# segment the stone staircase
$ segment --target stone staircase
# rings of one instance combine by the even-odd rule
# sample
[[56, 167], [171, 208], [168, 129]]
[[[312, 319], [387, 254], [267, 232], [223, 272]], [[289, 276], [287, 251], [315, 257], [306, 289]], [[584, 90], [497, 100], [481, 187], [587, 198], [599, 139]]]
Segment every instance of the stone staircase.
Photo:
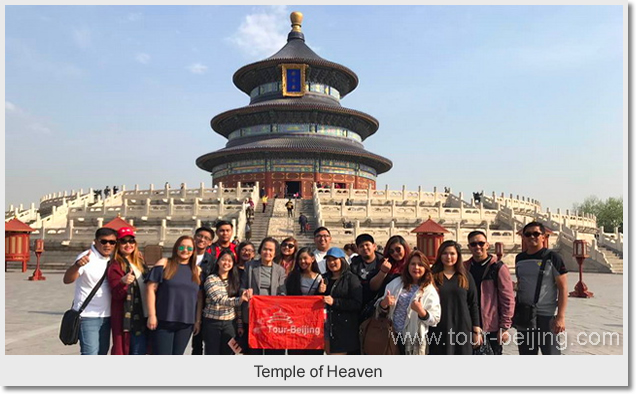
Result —
[[619, 274], [623, 274], [623, 260], [621, 254], [616, 253], [612, 250], [602, 246], [598, 246], [598, 249], [603, 252], [603, 253], [610, 264], [612, 273]]
[[[300, 247], [308, 246], [313, 247], [313, 232], [317, 224], [312, 200], [293, 200], [294, 204], [293, 216], [289, 216], [284, 204], [289, 200], [281, 198], [279, 199], [271, 199], [266, 212], [261, 216], [267, 216], [267, 228], [263, 228], [266, 221], [264, 217], [258, 226], [259, 232], [255, 232], [257, 227], [253, 226], [252, 239], [253, 242], [260, 241], [263, 237], [268, 236], [273, 237], [279, 241], [291, 236], [297, 239]], [[310, 231], [306, 234], [301, 234], [298, 222], [298, 218], [301, 212], [307, 216], [310, 226]], [[256, 219], [258, 221], [259, 217], [257, 212]]]
[[265, 212], [262, 211], [262, 202], [260, 200], [256, 201], [255, 208], [254, 220], [251, 226], [252, 232], [250, 241], [251, 240], [255, 245], [257, 249], [261, 240], [269, 235], [268, 229], [270, 224], [270, 219], [272, 215], [274, 209], [275, 199], [269, 199]]

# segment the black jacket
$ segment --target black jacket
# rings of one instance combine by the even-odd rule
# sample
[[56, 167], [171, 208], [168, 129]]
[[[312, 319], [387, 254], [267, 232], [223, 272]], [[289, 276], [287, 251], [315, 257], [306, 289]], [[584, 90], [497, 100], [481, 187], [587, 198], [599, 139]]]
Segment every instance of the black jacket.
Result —
[[[362, 306], [362, 286], [357, 276], [347, 269], [335, 282], [329, 294], [334, 300], [333, 305], [328, 306], [330, 349], [332, 353], [353, 352], [359, 349], [359, 316]], [[330, 272], [326, 274], [326, 281], [332, 281]]]
[[363, 290], [363, 305], [365, 305], [372, 300], [373, 300], [378, 292], [370, 290], [370, 280], [374, 278], [377, 274], [384, 258], [382, 254], [375, 252], [375, 267], [370, 270], [366, 270], [367, 265], [360, 255], [353, 257], [350, 266], [351, 271], [359, 277]]

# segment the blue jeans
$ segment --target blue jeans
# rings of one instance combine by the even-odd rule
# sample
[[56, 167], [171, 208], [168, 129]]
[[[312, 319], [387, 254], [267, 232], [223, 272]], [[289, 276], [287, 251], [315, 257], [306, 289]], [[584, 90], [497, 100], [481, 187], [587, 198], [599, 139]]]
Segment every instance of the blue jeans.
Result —
[[158, 328], [153, 332], [154, 344], [153, 353], [159, 355], [183, 355], [186, 349], [193, 331], [193, 324], [189, 324], [177, 322], [158, 321]]
[[82, 355], [107, 355], [110, 345], [110, 334], [111, 328], [110, 321], [110, 317], [82, 317], [80, 321], [80, 329], [79, 333], [80, 349]]
[[146, 333], [142, 333], [141, 335], [137, 336], [133, 334], [130, 335], [130, 346], [129, 355], [147, 355], [147, 338]]

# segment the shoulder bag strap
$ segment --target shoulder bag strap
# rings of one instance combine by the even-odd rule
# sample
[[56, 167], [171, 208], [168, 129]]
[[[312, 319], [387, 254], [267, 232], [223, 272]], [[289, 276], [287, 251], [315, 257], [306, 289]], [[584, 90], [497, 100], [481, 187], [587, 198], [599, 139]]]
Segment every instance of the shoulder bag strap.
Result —
[[[308, 291], [308, 295], [311, 295], [311, 291], [316, 283], [317, 280], [320, 275], [320, 274], [315, 277]], [[301, 281], [302, 279], [302, 274], [301, 276]]]
[[78, 311], [80, 315], [83, 311], [88, 305], [96, 293], [99, 288], [100, 288], [106, 277], [108, 268], [108, 263], [107, 266], [105, 270], [103, 275], [99, 281], [88, 296]]
[[543, 279], [545, 268], [546, 267], [549, 253], [549, 249], [546, 249], [542, 255], [542, 260], [539, 272], [539, 276], [537, 282], [533, 304], [534, 305], [536, 305], [538, 301], [540, 293], [542, 281]]

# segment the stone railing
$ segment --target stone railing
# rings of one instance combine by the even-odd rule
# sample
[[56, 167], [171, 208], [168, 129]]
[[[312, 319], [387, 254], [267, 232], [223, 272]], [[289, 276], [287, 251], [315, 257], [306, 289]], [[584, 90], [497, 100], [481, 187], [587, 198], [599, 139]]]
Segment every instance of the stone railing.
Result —
[[396, 200], [388, 201], [389, 205], [371, 205], [370, 202], [366, 205], [344, 205], [344, 203], [337, 205], [327, 205], [319, 199], [315, 199], [316, 210], [319, 214], [320, 219], [326, 221], [330, 221], [343, 218], [350, 219], [378, 219], [382, 218], [387, 219], [418, 219], [430, 217], [436, 220], [443, 220], [448, 222], [463, 221], [478, 224], [484, 221], [494, 223], [498, 213], [496, 210], [484, 209], [483, 206], [476, 208], [467, 207], [463, 208], [441, 207], [441, 202], [435, 207], [415, 205], [416, 206], [403, 206], [397, 205]]
[[387, 186], [384, 190], [362, 189], [355, 189], [317, 188], [314, 183], [314, 196], [318, 196], [319, 200], [332, 199], [341, 199], [362, 200], [367, 201], [372, 200], [389, 201], [387, 200], [404, 201], [411, 201], [424, 202], [430, 205], [435, 205], [440, 201], [445, 202], [450, 194], [437, 192], [436, 188], [431, 192], [422, 192], [421, 187], [416, 191], [407, 191], [404, 186], [402, 190], [389, 190]]
[[516, 211], [523, 211], [530, 212], [541, 211], [541, 205], [539, 201], [522, 196], [521, 199], [518, 194], [515, 199], [511, 193], [509, 197], [505, 197], [503, 193], [499, 196], [493, 191], [491, 196], [484, 195], [483, 197], [484, 201], [493, 204], [500, 204], [501, 207], [507, 206], [512, 209]]
[[35, 207], [34, 203], [27, 209], [25, 209], [21, 203], [19, 207], [10, 206], [9, 210], [5, 212], [5, 222], [10, 220], [16, 218], [24, 223], [27, 223], [38, 220], [38, 211]]
[[[313, 185], [313, 196], [314, 212], [316, 220], [316, 225], [319, 226], [324, 226], [324, 222], [322, 214], [322, 208], [320, 200], [320, 198], [317, 187], [315, 182]], [[323, 190], [327, 190], [325, 189], [320, 189]]]
[[623, 252], [623, 233], [620, 233], [617, 227], [614, 233], [605, 233], [602, 225], [599, 229], [598, 238], [598, 245], [602, 246], [615, 252], [622, 256]]
[[188, 189], [184, 183], [180, 189], [171, 189], [169, 186], [162, 189], [157, 189], [151, 184], [147, 190], [140, 190], [137, 184], [133, 190], [123, 192], [123, 200], [147, 200], [145, 199], [156, 200], [163, 199], [167, 200], [171, 198], [176, 199], [182, 199], [188, 201], [196, 199], [209, 200], [235, 200], [241, 202], [251, 196], [257, 202], [258, 194], [258, 182], [252, 187], [241, 186], [240, 181], [235, 188], [229, 188], [220, 183], [213, 188], [205, 188], [204, 183], [201, 183], [199, 188], [193, 189]]

